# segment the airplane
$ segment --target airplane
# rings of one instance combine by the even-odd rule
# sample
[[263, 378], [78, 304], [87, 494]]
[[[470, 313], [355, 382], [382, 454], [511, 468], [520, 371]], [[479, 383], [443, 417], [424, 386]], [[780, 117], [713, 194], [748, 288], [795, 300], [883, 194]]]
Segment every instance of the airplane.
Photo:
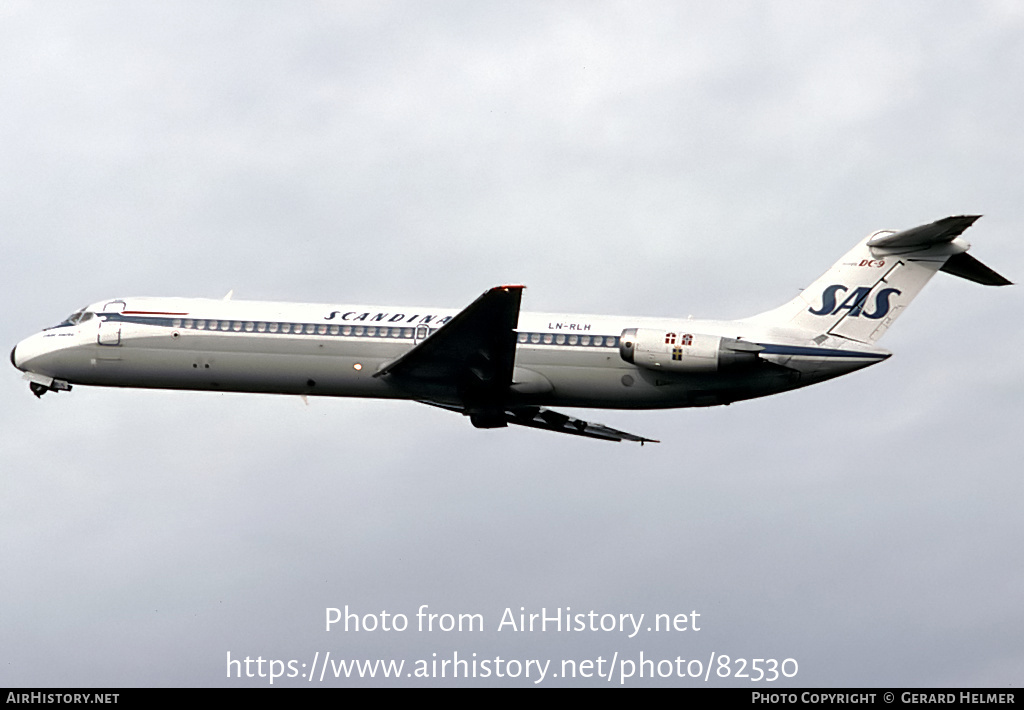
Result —
[[934, 274], [941, 271], [985, 285], [1007, 285], [1011, 282], [966, 253], [971, 246], [959, 236], [979, 218], [963, 215], [900, 231], [882, 230], [867, 236], [797, 297], [777, 308], [744, 319], [727, 321], [520, 312], [522, 284], [492, 287], [461, 311], [440, 308], [259, 302], [224, 299], [164, 298], [116, 298], [87, 305], [58, 324], [18, 342], [10, 356], [36, 396], [80, 385], [327, 396], [410, 399], [465, 415], [476, 428], [499, 428], [513, 424], [610, 441], [653, 442], [658, 441], [559, 413], [552, 406], [619, 409], [652, 409], [714, 406], [789, 391], [859, 370], [889, 358], [891, 353], [875, 345]]

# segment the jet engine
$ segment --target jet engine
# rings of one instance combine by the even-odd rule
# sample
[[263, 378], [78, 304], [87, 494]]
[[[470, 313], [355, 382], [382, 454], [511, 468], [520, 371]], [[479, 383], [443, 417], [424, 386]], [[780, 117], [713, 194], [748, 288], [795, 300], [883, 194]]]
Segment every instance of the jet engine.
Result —
[[623, 330], [620, 339], [620, 355], [624, 361], [652, 370], [687, 373], [709, 372], [755, 365], [758, 360], [758, 355], [764, 348], [755, 344], [731, 338], [679, 331], [671, 332], [646, 328], [632, 328]]

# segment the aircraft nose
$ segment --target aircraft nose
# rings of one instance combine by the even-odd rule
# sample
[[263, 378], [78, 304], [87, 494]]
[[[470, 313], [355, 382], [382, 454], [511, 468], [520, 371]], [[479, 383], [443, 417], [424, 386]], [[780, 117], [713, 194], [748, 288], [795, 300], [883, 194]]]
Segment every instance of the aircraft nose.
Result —
[[16, 355], [17, 345], [13, 349], [12, 347], [10, 358], [13, 366], [17, 369], [21, 370], [22, 368], [18, 366]]

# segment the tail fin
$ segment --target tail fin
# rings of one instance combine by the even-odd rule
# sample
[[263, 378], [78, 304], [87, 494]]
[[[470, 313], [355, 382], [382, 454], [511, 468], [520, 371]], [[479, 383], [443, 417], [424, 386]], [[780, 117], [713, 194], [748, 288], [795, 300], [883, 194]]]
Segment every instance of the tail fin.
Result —
[[881, 337], [938, 270], [987, 285], [1009, 285], [1009, 281], [967, 254], [970, 245], [958, 238], [980, 216], [955, 216], [899, 232], [883, 231], [870, 234], [790, 303], [752, 318], [755, 322], [787, 328], [801, 329], [817, 335], [830, 335], [870, 344]]

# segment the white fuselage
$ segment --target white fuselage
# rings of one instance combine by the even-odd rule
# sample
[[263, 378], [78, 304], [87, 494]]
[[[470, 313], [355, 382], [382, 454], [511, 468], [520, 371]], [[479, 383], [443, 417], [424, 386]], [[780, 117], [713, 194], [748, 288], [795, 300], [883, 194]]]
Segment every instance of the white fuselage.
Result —
[[783, 392], [846, 374], [886, 359], [891, 353], [875, 345], [939, 270], [983, 285], [1002, 286], [1011, 282], [966, 253], [970, 245], [958, 237], [979, 218], [961, 214], [907, 230], [875, 232], [862, 239], [824, 273], [787, 303], [743, 320], [723, 321], [535, 313], [521, 311], [523, 285], [495, 285], [463, 309], [257, 302], [175, 298], [126, 298], [96, 303], [73, 314], [67, 320], [19, 343], [11, 352], [11, 362], [24, 373], [34, 395], [70, 389], [72, 384], [129, 387], [410, 399], [464, 414], [476, 428], [499, 428], [511, 424], [612, 441], [655, 442], [649, 438], [559, 413], [552, 406], [634, 409], [712, 406]]
[[[455, 395], [443, 388], [409, 389], [375, 373], [439, 329], [459, 312], [454, 309], [304, 304], [180, 298], [124, 298], [92, 304], [64, 323], [22, 340], [11, 353], [12, 364], [29, 375], [85, 385], [335, 396], [398, 398], [450, 403]], [[859, 369], [888, 357], [887, 350], [839, 339], [812, 343], [805, 332], [768, 327], [752, 321], [706, 321], [520, 312], [516, 334], [515, 367], [508, 400], [513, 403], [630, 409], [707, 406], [767, 395], [811, 384]], [[763, 346], [758, 367], [704, 372], [670, 372], [627, 362], [619, 351], [623, 332], [634, 327], [737, 339]]]

